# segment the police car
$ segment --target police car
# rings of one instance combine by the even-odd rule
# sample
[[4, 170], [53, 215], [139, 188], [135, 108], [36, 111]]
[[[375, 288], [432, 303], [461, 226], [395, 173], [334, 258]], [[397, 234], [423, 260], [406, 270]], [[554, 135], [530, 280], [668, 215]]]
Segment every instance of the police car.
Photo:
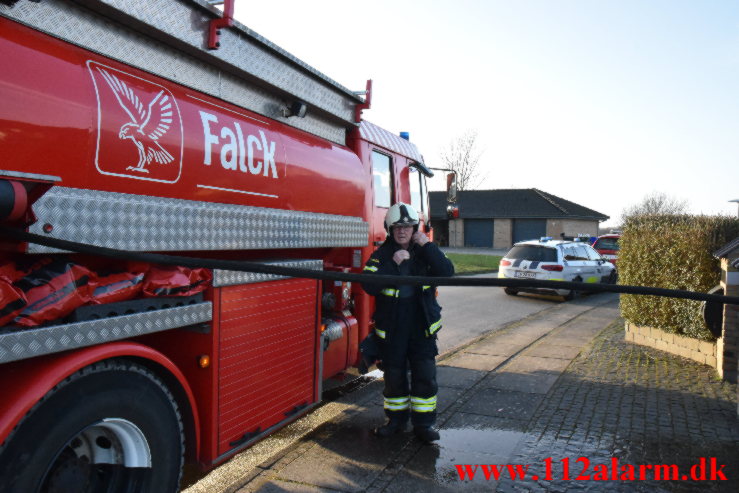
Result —
[[[615, 283], [617, 279], [616, 268], [612, 263], [602, 257], [598, 252], [585, 242], [554, 240], [548, 236], [539, 240], [533, 240], [516, 243], [500, 262], [499, 266], [498, 277], [502, 278], [569, 281], [575, 282], [596, 283], [600, 282]], [[527, 292], [562, 296], [567, 300], [574, 299], [575, 291], [566, 289], [518, 288], [505, 287], [505, 292], [509, 295], [515, 295], [519, 292]]]

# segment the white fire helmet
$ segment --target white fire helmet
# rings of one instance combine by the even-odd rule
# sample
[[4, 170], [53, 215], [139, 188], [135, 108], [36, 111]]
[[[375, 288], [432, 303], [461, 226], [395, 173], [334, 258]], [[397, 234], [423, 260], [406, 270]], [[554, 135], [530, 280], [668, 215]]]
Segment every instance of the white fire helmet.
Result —
[[391, 232], [391, 228], [396, 225], [413, 226], [414, 228], [414, 232], [418, 230], [419, 220], [418, 214], [412, 205], [399, 202], [391, 206], [388, 210], [385, 217], [384, 223], [386, 231]]

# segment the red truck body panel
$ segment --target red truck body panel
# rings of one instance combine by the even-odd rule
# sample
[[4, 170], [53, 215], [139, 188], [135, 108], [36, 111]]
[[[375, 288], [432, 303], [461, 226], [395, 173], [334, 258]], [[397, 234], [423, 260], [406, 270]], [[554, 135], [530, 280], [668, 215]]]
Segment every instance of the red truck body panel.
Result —
[[[265, 117], [100, 56], [0, 17], [0, 101], [0, 131], [3, 135], [3, 168], [59, 177], [66, 187], [202, 201], [364, 217], [367, 179], [359, 159], [350, 150]], [[139, 161], [137, 142], [154, 157], [140, 170], [135, 169]]]
[[251, 432], [255, 436], [296, 412], [296, 406], [307, 406], [318, 401], [316, 374], [316, 355], [318, 340], [315, 302], [318, 288], [316, 280], [302, 279], [287, 280], [228, 287], [223, 288], [221, 299], [219, 375], [217, 385], [219, 390], [218, 419], [218, 456], [239, 445], [243, 437]]

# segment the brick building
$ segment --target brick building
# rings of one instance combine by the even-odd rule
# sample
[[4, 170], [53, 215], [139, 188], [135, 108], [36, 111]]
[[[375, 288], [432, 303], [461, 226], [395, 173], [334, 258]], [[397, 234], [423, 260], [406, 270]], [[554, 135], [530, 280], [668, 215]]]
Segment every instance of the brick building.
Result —
[[610, 218], [606, 215], [572, 202], [534, 188], [525, 189], [475, 190], [458, 192], [456, 205], [459, 210], [458, 218], [451, 219], [447, 217], [446, 192], [430, 192], [431, 223], [434, 228], [435, 240], [444, 246], [463, 247], [510, 248], [515, 242], [547, 236], [553, 237], [586, 235], [597, 236], [599, 223]]

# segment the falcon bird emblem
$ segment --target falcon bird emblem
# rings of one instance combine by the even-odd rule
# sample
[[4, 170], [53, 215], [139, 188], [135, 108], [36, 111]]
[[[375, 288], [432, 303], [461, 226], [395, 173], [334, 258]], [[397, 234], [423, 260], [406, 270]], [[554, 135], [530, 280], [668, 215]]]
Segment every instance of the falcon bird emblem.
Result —
[[127, 167], [128, 170], [144, 173], [150, 173], [145, 167], [153, 161], [160, 164], [168, 164], [175, 160], [173, 156], [161, 146], [158, 140], [168, 132], [173, 120], [172, 102], [163, 89], [148, 103], [148, 107], [144, 107], [136, 93], [121, 80], [104, 69], [96, 67], [112, 91], [121, 107], [131, 120], [121, 126], [118, 135], [121, 140], [129, 139], [138, 151], [139, 159], [137, 165]]

